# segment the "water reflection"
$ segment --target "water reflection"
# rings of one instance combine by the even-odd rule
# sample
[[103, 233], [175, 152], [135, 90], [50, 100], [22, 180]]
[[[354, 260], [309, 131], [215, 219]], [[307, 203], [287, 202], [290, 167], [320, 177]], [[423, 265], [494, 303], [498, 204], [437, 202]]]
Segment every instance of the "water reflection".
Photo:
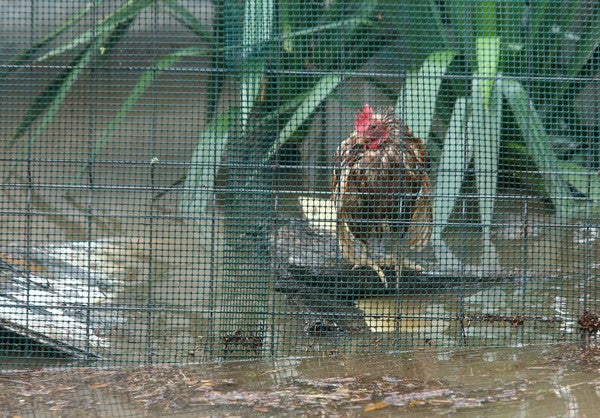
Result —
[[378, 417], [409, 416], [420, 417], [446, 415], [474, 416], [595, 416], [600, 399], [600, 383], [598, 376], [599, 352], [595, 349], [581, 350], [577, 345], [554, 344], [522, 348], [436, 349], [428, 348], [406, 353], [371, 355], [339, 355], [311, 358], [297, 357], [194, 365], [145, 367], [118, 369], [83, 368], [2, 372], [0, 379], [0, 408], [10, 415], [55, 415], [58, 407], [62, 415], [87, 416], [90, 411], [113, 411], [109, 415], [130, 416], [200, 415], [281, 416], [338, 416], [367, 414]]

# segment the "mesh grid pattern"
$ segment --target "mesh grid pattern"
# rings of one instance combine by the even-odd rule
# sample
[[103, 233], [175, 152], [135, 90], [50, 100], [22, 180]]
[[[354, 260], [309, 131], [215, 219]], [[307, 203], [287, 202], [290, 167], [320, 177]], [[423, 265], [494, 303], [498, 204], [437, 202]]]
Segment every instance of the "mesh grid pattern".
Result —
[[[115, 364], [169, 363], [239, 357], [389, 352], [424, 347], [510, 346], [565, 341], [595, 341], [600, 323], [597, 279], [599, 234], [599, 81], [600, 7], [594, 2], [392, 1], [180, 1], [32, 2], [23, 0], [0, 4], [0, 133], [2, 137], [0, 225], [0, 362], [11, 365], [89, 359]], [[410, 240], [412, 234], [421, 234], [419, 246]]]

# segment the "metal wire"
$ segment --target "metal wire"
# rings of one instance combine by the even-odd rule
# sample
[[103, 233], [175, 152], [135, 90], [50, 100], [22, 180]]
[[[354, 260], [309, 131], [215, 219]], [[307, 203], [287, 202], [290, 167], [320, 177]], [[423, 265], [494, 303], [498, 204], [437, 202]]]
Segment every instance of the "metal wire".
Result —
[[[600, 179], [598, 94], [600, 6], [563, 2], [562, 9], [539, 8], [535, 2], [484, 2], [457, 2], [297, 1], [221, 2], [101, 2], [97, 4], [14, 1], [0, 6], [0, 134], [3, 140], [0, 161], [0, 351], [8, 366], [27, 365], [41, 354], [44, 364], [156, 364], [219, 359], [393, 352], [424, 347], [467, 347], [541, 344], [568, 341], [597, 344], [600, 311], [596, 273], [598, 268]], [[352, 171], [338, 148], [347, 137], [353, 139], [350, 162], [362, 161], [364, 172]], [[397, 140], [403, 155], [386, 175], [393, 151], [379, 158], [381, 146]], [[411, 187], [407, 179], [427, 166], [432, 189]], [[432, 230], [426, 246], [410, 245], [409, 234]], [[398, 119], [398, 132], [380, 123], [388, 108]], [[356, 177], [381, 179], [370, 191]], [[430, 212], [414, 215], [417, 206], [431, 202]], [[396, 212], [378, 210], [388, 203]], [[410, 166], [413, 156], [423, 165]], [[422, 141], [424, 154], [415, 151]]]

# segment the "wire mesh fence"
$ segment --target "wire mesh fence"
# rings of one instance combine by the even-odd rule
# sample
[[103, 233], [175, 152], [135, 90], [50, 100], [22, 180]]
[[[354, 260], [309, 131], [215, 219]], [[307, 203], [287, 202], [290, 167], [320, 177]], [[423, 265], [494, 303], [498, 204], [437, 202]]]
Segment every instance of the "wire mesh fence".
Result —
[[169, 363], [227, 358], [388, 352], [426, 347], [509, 346], [567, 341], [597, 342], [600, 306], [598, 299], [599, 103], [600, 7], [593, 1], [532, 2], [458, 1], [417, 2], [359, 1], [179, 1], [31, 2], [26, 0], [0, 4], [0, 131], [2, 135], [0, 257], [0, 362], [7, 365], [95, 360], [112, 364]]

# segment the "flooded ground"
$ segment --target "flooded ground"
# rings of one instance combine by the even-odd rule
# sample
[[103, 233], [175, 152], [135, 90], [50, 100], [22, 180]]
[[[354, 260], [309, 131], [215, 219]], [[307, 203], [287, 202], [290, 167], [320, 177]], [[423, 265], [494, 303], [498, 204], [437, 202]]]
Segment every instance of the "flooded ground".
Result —
[[575, 345], [449, 350], [424, 349], [415, 352], [382, 355], [330, 356], [315, 358], [282, 358], [274, 360], [112, 369], [84, 368], [40, 369], [0, 372], [0, 408], [5, 416], [39, 417], [186, 416], [365, 416], [381, 417], [406, 416], [422, 417], [446, 415], [470, 417], [520, 416], [525, 417], [595, 417], [600, 406], [600, 351], [596, 348], [583, 349]]

